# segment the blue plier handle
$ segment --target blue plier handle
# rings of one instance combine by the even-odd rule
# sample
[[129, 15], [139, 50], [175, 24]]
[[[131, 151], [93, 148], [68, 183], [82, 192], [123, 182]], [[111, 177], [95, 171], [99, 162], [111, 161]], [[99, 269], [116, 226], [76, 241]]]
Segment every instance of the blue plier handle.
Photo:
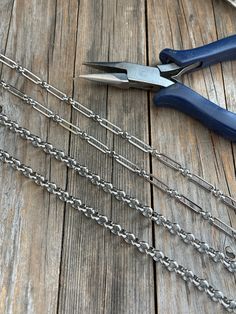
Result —
[[83, 75], [84, 78], [101, 82], [123, 88], [127, 88], [131, 87], [157, 91], [154, 96], [154, 104], [159, 107], [168, 107], [176, 109], [183, 112], [200, 121], [208, 128], [228, 139], [232, 141], [236, 141], [236, 114], [220, 107], [183, 84], [179, 83], [178, 79], [182, 74], [201, 69], [219, 62], [234, 60], [236, 59], [236, 35], [228, 37], [197, 48], [186, 50], [179, 50], [165, 49], [160, 52], [160, 60], [163, 63], [154, 67], [146, 66], [125, 62], [95, 62], [85, 63], [88, 65], [108, 72], [110, 73]]

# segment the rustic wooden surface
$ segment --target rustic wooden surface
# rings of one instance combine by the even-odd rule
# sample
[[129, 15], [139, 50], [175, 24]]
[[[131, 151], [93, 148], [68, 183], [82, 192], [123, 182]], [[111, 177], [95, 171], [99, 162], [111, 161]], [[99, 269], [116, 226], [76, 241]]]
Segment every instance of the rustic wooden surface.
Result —
[[[236, 146], [209, 131], [198, 122], [174, 110], [158, 109], [153, 106], [151, 95], [139, 90], [124, 91], [95, 85], [78, 79], [79, 74], [89, 71], [82, 62], [98, 60], [111, 61], [122, 60], [155, 65], [158, 60], [158, 52], [167, 46], [178, 49], [195, 47], [236, 32], [236, 10], [222, 0], [164, 0], [49, 0], [0, 0], [0, 52], [16, 60], [94, 110], [165, 153], [188, 165], [191, 169], [218, 185], [223, 190], [236, 198], [235, 168]], [[142, 255], [72, 209], [39, 188], [9, 168], [1, 165], [0, 170], [0, 313], [139, 313], [222, 313], [221, 307], [211, 301], [203, 294], [153, 263], [149, 258]], [[206, 278], [227, 295], [235, 299], [235, 276], [231, 275], [220, 265], [216, 265], [158, 227], [154, 227], [147, 219], [93, 186], [41, 152], [35, 149], [4, 129], [0, 127], [0, 147], [17, 157], [91, 205], [96, 207], [142, 239], [149, 241], [182, 264], [194, 270], [196, 274]], [[1, 90], [1, 103], [4, 113], [61, 149], [66, 151], [100, 175], [155, 208], [216, 248], [222, 250], [228, 244], [236, 251], [235, 243], [199, 219], [190, 211], [170, 199], [103, 155], [40, 116], [13, 96]], [[236, 227], [235, 214], [165, 167], [104, 130], [31, 84], [6, 67], [0, 66], [1, 77], [17, 86], [80, 126], [135, 162], [163, 178], [172, 186], [189, 195], [206, 209], [210, 208], [215, 215]], [[236, 111], [236, 62], [220, 64], [185, 77], [184, 82], [202, 94], [232, 111]]]

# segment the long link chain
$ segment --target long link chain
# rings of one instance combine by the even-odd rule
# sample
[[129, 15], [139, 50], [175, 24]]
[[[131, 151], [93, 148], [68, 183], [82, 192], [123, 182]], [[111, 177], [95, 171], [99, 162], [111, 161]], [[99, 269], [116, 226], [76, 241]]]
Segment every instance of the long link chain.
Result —
[[66, 191], [59, 187], [54, 183], [49, 181], [43, 176], [35, 171], [30, 167], [25, 165], [19, 160], [9, 155], [7, 152], [0, 149], [0, 161], [7, 164], [12, 168], [20, 172], [26, 177], [45, 189], [50, 193], [53, 194], [62, 201], [71, 206], [106, 229], [115, 235], [125, 240], [129, 244], [133, 246], [142, 253], [151, 257], [154, 261], [159, 263], [170, 272], [174, 272], [186, 282], [192, 283], [196, 287], [207, 295], [212, 301], [217, 302], [223, 306], [223, 308], [230, 312], [236, 312], [236, 300], [228, 298], [219, 290], [210, 285], [206, 279], [203, 279], [196, 275], [190, 270], [177, 263], [174, 259], [170, 259], [167, 255], [166, 257], [163, 252], [153, 247], [146, 242], [139, 239], [133, 233], [129, 232], [116, 223], [109, 219], [104, 215], [101, 214], [93, 208], [86, 205], [78, 198], [71, 195]]
[[64, 163], [67, 167], [72, 169], [77, 172], [81, 176], [87, 178], [91, 183], [97, 186], [113, 196], [119, 201], [138, 211], [143, 215], [169, 231], [171, 234], [176, 235], [187, 244], [191, 245], [199, 252], [207, 255], [215, 262], [220, 262], [231, 272], [236, 272], [236, 261], [232, 261], [228, 258], [223, 253], [212, 248], [205, 242], [201, 241], [195, 237], [195, 235], [182, 229], [179, 224], [169, 220], [163, 215], [154, 210], [150, 207], [142, 203], [136, 198], [129, 195], [124, 191], [115, 187], [111, 182], [106, 181], [83, 165], [79, 164], [79, 162], [70, 156], [67, 156], [65, 152], [56, 148], [50, 143], [43, 141], [40, 137], [33, 134], [27, 129], [20, 126], [15, 122], [11, 120], [5, 115], [0, 113], [0, 125], [5, 127], [12, 132], [20, 135], [23, 139], [28, 141], [35, 147], [39, 148], [57, 160]]
[[106, 145], [89, 134], [70, 122], [63, 118], [40, 103], [19, 90], [15, 87], [2, 80], [0, 82], [0, 86], [12, 94], [16, 96], [28, 104], [34, 109], [72, 133], [80, 137], [80, 138], [106, 155], [112, 158], [117, 162], [132, 172], [143, 178], [157, 188], [185, 206], [189, 208], [199, 215], [202, 218], [212, 225], [213, 225], [226, 234], [232, 238], [236, 239], [236, 230], [218, 218], [213, 216], [209, 211], [205, 211], [197, 204], [190, 199], [169, 186], [165, 183], [155, 176], [149, 173], [145, 170], [141, 168], [128, 159], [112, 150]]
[[165, 154], [160, 152], [135, 136], [130, 134], [108, 120], [100, 116], [77, 101], [67, 95], [52, 85], [43, 80], [31, 71], [24, 67], [19, 64], [13, 60], [7, 57], [0, 53], [0, 62], [15, 70], [29, 80], [35, 84], [40, 86], [48, 92], [56, 97], [60, 100], [65, 102], [72, 106], [73, 108], [88, 118], [93, 120], [100, 124], [101, 126], [110, 131], [114, 134], [119, 136], [137, 148], [141, 150], [146, 153], [150, 154], [164, 164], [170, 168], [182, 174], [186, 178], [203, 189], [207, 191], [226, 205], [236, 210], [236, 200], [229, 196], [224, 193], [219, 189], [200, 176], [192, 172], [187, 168], [172, 158]]

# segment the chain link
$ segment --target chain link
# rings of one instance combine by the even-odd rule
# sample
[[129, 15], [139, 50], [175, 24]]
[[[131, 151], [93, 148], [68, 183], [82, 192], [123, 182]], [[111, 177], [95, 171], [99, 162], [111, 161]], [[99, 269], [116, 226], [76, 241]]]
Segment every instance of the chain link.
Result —
[[185, 196], [169, 186], [154, 175], [149, 173], [145, 170], [141, 168], [125, 157], [110, 149], [109, 147], [86, 132], [82, 130], [77, 126], [64, 119], [54, 112], [50, 110], [46, 107], [40, 103], [20, 91], [15, 87], [1, 80], [0, 85], [9, 92], [18, 97], [31, 106], [40, 113], [74, 134], [79, 136], [80, 138], [106, 155], [112, 158], [117, 162], [126, 168], [144, 179], [154, 186], [179, 202], [199, 215], [206, 220], [212, 225], [216, 226], [220, 230], [229, 236], [236, 239], [236, 230], [218, 218], [215, 218], [209, 211], [205, 211], [197, 204]]
[[12, 168], [22, 173], [26, 177], [56, 196], [62, 201], [71, 206], [80, 212], [82, 212], [87, 218], [91, 219], [115, 235], [121, 238], [129, 244], [135, 247], [140, 252], [149, 256], [157, 263], [159, 263], [170, 272], [174, 272], [182, 279], [186, 282], [192, 283], [197, 288], [208, 296], [212, 301], [217, 302], [223, 306], [223, 308], [230, 312], [236, 312], [236, 300], [227, 298], [221, 291], [209, 284], [207, 280], [199, 277], [190, 270], [177, 263], [174, 259], [170, 259], [167, 255], [166, 257], [163, 252], [149, 245], [148, 242], [140, 240], [133, 233], [129, 232], [116, 223], [111, 220], [109, 220], [107, 216], [101, 214], [93, 208], [85, 204], [78, 198], [71, 195], [66, 191], [36, 172], [30, 167], [23, 164], [17, 159], [9, 155], [7, 152], [0, 149], [0, 161], [7, 164]]
[[0, 62], [15, 70], [29, 80], [35, 84], [39, 85], [49, 93], [53, 95], [59, 99], [69, 104], [76, 110], [85, 116], [95, 121], [101, 125], [101, 126], [110, 131], [114, 134], [119, 136], [130, 143], [132, 145], [146, 153], [149, 153], [155, 158], [170, 168], [182, 174], [186, 178], [203, 189], [207, 191], [227, 206], [230, 207], [236, 211], [236, 200], [229, 196], [224, 193], [216, 187], [203, 178], [197, 175], [192, 172], [187, 168], [165, 154], [159, 152], [148, 144], [118, 127], [115, 124], [100, 116], [77, 101], [72, 98], [68, 96], [52, 85], [44, 81], [37, 76], [32, 72], [11, 59], [7, 57], [0, 53]]
[[5, 115], [0, 113], [0, 125], [5, 127], [12, 132], [20, 135], [23, 139], [27, 140], [35, 147], [39, 148], [54, 158], [64, 163], [67, 167], [72, 169], [77, 172], [80, 176], [85, 177], [93, 184], [103, 189], [105, 192], [110, 194], [116, 198], [116, 199], [137, 210], [144, 216], [150, 219], [159, 225], [167, 229], [171, 234], [176, 235], [187, 244], [191, 245], [199, 252], [207, 255], [215, 262], [220, 262], [231, 272], [236, 272], [236, 262], [232, 261], [224, 255], [225, 254], [212, 248], [205, 242], [199, 240], [192, 234], [182, 229], [179, 224], [171, 221], [161, 214], [155, 211], [150, 207], [142, 203], [135, 197], [130, 196], [124, 191], [113, 186], [111, 182], [106, 181], [98, 175], [90, 170], [85, 166], [82, 165], [72, 157], [67, 156], [65, 152], [54, 147], [51, 143], [45, 142], [39, 137], [33, 134], [27, 129], [21, 127], [15, 122], [11, 120]]

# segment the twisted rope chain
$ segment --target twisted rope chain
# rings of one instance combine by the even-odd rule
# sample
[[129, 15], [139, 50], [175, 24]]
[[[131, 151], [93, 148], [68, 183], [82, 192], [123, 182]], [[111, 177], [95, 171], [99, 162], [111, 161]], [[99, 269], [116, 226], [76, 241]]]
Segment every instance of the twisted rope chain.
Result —
[[77, 101], [67, 95], [66, 94], [47, 82], [43, 80], [31, 71], [9, 58], [2, 54], [0, 54], [0, 62], [4, 64], [10, 68], [15, 70], [27, 79], [35, 84], [40, 86], [44, 89], [49, 93], [56, 97], [60, 100], [72, 106], [76, 110], [86, 117], [95, 121], [101, 126], [127, 141], [132, 145], [146, 153], [150, 154], [164, 164], [170, 168], [181, 173], [183, 176], [201, 188], [207, 191], [226, 205], [232, 208], [236, 211], [236, 200], [229, 196], [224, 193], [219, 189], [200, 176], [192, 172], [187, 168], [178, 162], [167, 155], [160, 152], [143, 141], [123, 130], [118, 126], [106, 119], [100, 116]]
[[143, 178], [151, 184], [168, 195], [174, 198], [174, 199], [198, 214], [209, 223], [213, 225], [226, 234], [235, 239], [236, 239], [236, 230], [218, 218], [213, 216], [209, 211], [205, 211], [197, 204], [187, 197], [180, 193], [176, 190], [170, 187], [165, 183], [155, 176], [149, 173], [145, 170], [141, 168], [128, 159], [112, 150], [106, 145], [84, 131], [80, 129], [80, 127], [71, 123], [46, 107], [40, 103], [19, 90], [15, 87], [2, 80], [0, 82], [0, 86], [12, 94], [16, 96], [28, 104], [34, 109], [72, 133], [80, 137], [80, 138], [106, 155], [112, 158], [117, 162], [139, 176]]
[[25, 165], [19, 160], [11, 156], [5, 151], [0, 149], [0, 161], [7, 164], [12, 168], [20, 172], [26, 177], [45, 189], [50, 193], [55, 195], [58, 198], [82, 213], [87, 217], [93, 220], [98, 224], [111, 231], [115, 235], [123, 239], [131, 245], [137, 248], [140, 252], [149, 256], [156, 262], [158, 262], [170, 272], [174, 272], [185, 281], [191, 283], [201, 291], [205, 293], [210, 299], [222, 305], [224, 309], [228, 310], [230, 312], [236, 312], [236, 300], [227, 298], [222, 292], [218, 290], [208, 283], [208, 281], [197, 276], [190, 270], [182, 266], [175, 261], [167, 256], [165, 256], [163, 252], [151, 246], [145, 241], [140, 240], [132, 233], [127, 231], [117, 224], [110, 220], [104, 215], [101, 214], [93, 208], [83, 204], [81, 200], [71, 195], [66, 191], [59, 187], [54, 183], [49, 181], [45, 177], [38, 173], [33, 171], [31, 167]]
[[17, 123], [11, 120], [5, 114], [0, 114], [0, 125], [5, 127], [12, 132], [20, 135], [23, 139], [28, 141], [35, 147], [39, 148], [52, 157], [64, 163], [67, 167], [72, 169], [77, 172], [81, 176], [87, 178], [91, 183], [97, 186], [113, 196], [118, 200], [126, 204], [130, 207], [135, 209], [154, 222], [168, 230], [171, 234], [176, 235], [187, 244], [191, 245], [200, 253], [208, 255], [213, 261], [222, 263], [226, 269], [233, 273], [236, 272], [236, 261], [232, 261], [228, 258], [223, 253], [212, 248], [205, 242], [198, 240], [193, 234], [182, 229], [179, 224], [171, 221], [161, 214], [155, 211], [150, 207], [141, 203], [138, 199], [129, 195], [124, 191], [113, 186], [111, 182], [106, 181], [91, 171], [86, 167], [82, 165], [76, 160], [69, 156], [67, 156], [65, 152], [56, 148], [50, 143], [43, 141], [40, 137], [33, 134], [27, 129], [19, 126]]

